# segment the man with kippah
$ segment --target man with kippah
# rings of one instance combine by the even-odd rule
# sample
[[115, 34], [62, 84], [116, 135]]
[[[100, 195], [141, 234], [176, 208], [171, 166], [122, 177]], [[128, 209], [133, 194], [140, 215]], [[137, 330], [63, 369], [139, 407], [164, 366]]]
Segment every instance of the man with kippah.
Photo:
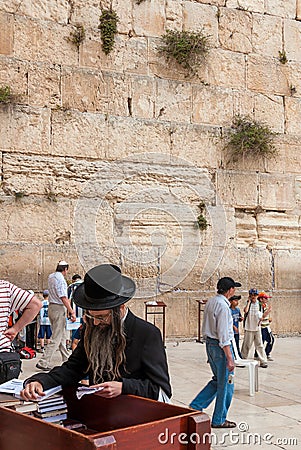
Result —
[[25, 388], [22, 392], [23, 398], [27, 400], [34, 400], [47, 389], [58, 385], [67, 386], [77, 386], [80, 381], [88, 375], [90, 386], [103, 388], [97, 394], [107, 398], [112, 398], [122, 394], [131, 394], [157, 400], [168, 400], [171, 396], [171, 388], [165, 351], [162, 340], [160, 330], [152, 324], [134, 315], [126, 306], [126, 302], [134, 296], [136, 287], [132, 279], [121, 274], [119, 267], [108, 264], [103, 264], [93, 268], [86, 273], [84, 281], [74, 292], [74, 303], [84, 309], [85, 324], [83, 328], [81, 340], [69, 359], [62, 366], [53, 368], [49, 373], [36, 374], [25, 381]]
[[66, 319], [68, 312], [73, 323], [76, 319], [75, 313], [72, 308], [67, 295], [67, 284], [65, 279], [69, 266], [66, 261], [59, 261], [55, 272], [49, 275], [48, 280], [49, 302], [48, 311], [52, 332], [50, 343], [48, 344], [44, 354], [36, 365], [37, 368], [46, 371], [51, 370], [51, 360], [56, 350], [60, 351], [63, 362], [67, 360], [69, 355], [66, 345]]
[[217, 295], [207, 301], [204, 312], [202, 332], [206, 342], [206, 350], [209, 362], [213, 375], [212, 379], [192, 401], [190, 407], [201, 411], [209, 406], [215, 398], [215, 406], [212, 418], [212, 428], [235, 428], [237, 423], [227, 420], [227, 414], [232, 400], [234, 389], [233, 379], [234, 371], [234, 358], [230, 340], [234, 340], [233, 325], [233, 320], [231, 315], [229, 298], [235, 294], [235, 288], [242, 285], [229, 277], [222, 277], [217, 284]]

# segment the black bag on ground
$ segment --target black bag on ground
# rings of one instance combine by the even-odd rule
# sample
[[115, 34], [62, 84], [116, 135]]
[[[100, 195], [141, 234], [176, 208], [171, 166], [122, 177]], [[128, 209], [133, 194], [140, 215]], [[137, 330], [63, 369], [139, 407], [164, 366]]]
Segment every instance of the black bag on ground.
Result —
[[0, 352], [0, 383], [3, 383], [10, 380], [14, 378], [18, 378], [19, 375], [21, 371], [21, 359], [19, 353], [9, 351], [11, 352]]

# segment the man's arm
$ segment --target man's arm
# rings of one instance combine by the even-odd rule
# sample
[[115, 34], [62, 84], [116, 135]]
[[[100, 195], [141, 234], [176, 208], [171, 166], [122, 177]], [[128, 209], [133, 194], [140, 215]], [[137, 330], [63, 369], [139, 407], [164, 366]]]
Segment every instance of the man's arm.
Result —
[[60, 297], [60, 298], [67, 310], [70, 315], [71, 321], [74, 322], [76, 321], [76, 315], [74, 311], [71, 306], [71, 304], [68, 298], [64, 296], [62, 297]]
[[24, 308], [22, 315], [18, 321], [11, 327], [2, 333], [5, 336], [12, 341], [20, 331], [36, 317], [42, 306], [42, 304], [40, 300], [35, 296], [29, 301], [28, 305]]
[[227, 345], [223, 347], [223, 350], [225, 354], [227, 362], [227, 367], [230, 373], [231, 372], [234, 370], [235, 366], [234, 361], [233, 359], [231, 350], [230, 345]]

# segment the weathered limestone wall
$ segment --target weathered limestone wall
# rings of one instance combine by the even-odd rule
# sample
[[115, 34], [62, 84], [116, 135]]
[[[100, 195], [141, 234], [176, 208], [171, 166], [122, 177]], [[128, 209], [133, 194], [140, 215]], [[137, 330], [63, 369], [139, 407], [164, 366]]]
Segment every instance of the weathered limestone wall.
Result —
[[[103, 53], [98, 25], [101, 8], [109, 7], [110, 1], [74, 0], [3, 0], [0, 4], [0, 86], [10, 85], [15, 97], [14, 103], [0, 106], [1, 203], [0, 226], [0, 275], [21, 286], [39, 291], [47, 286], [47, 277], [61, 257], [70, 261], [70, 273], [83, 272], [95, 264], [108, 261], [122, 265], [124, 271], [136, 279], [138, 287], [137, 297], [131, 301], [134, 311], [144, 316], [144, 300], [160, 296], [167, 304], [167, 336], [196, 336], [197, 299], [212, 296], [218, 277], [228, 275], [241, 280], [244, 300], [249, 288], [254, 286], [272, 292], [274, 309], [273, 329], [277, 332], [300, 332], [301, 256], [300, 224], [301, 196], [301, 0], [144, 0], [139, 4], [134, 0], [113, 0], [112, 5], [120, 19], [113, 52], [107, 56]], [[230, 125], [234, 114], [240, 113], [267, 122], [277, 134], [278, 155], [272, 160], [248, 159], [230, 163], [220, 137]], [[206, 63], [199, 70], [198, 77], [188, 78], [180, 68], [166, 61], [156, 50], [161, 35], [168, 29], [197, 31], [202, 28], [210, 36], [212, 46]], [[194, 227], [200, 202], [206, 203], [206, 216], [210, 226], [202, 233]], [[79, 49], [69, 41], [77, 23], [84, 25], [86, 37]], [[278, 51], [285, 51], [288, 62], [281, 65]]]

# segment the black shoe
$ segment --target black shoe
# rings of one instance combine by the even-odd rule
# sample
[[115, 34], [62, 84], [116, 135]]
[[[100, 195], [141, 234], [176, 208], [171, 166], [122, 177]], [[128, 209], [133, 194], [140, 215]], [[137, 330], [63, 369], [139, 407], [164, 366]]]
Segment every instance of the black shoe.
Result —
[[36, 364], [36, 368], [37, 368], [44, 371], [49, 371], [52, 369], [49, 367], [44, 367], [38, 363]]
[[227, 420], [222, 424], [217, 425], [211, 424], [211, 428], [235, 428], [237, 426], [235, 422], [229, 421]]

